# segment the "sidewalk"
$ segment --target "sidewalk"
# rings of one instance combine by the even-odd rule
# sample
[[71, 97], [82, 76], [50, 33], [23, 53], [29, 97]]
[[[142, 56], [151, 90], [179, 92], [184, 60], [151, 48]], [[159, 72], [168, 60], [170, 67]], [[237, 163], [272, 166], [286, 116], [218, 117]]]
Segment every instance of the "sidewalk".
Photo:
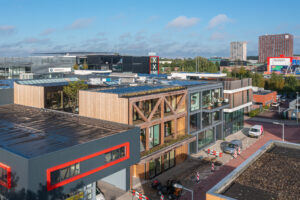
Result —
[[[219, 170], [215, 171], [213, 175], [209, 176], [209, 177], [193, 187], [194, 193], [194, 199], [201, 200], [205, 200], [205, 196], [207, 191], [215, 185], [227, 175], [237, 167], [262, 146], [267, 142], [270, 140], [278, 140], [282, 139], [278, 137], [273, 135], [266, 131], [264, 136], [263, 136], [253, 144], [252, 143], [251, 147], [243, 151], [242, 152], [240, 156], [236, 159], [231, 160], [226, 164], [219, 168]], [[191, 200], [191, 195], [187, 193], [183, 196], [179, 199], [181, 200]]]

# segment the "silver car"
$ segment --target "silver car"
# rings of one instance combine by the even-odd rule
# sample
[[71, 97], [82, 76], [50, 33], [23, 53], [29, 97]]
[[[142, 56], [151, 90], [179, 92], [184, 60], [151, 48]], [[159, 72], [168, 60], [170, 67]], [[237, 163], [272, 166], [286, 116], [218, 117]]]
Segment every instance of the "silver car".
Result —
[[224, 153], [233, 154], [234, 152], [234, 150], [238, 150], [238, 148], [239, 146], [241, 150], [242, 148], [242, 142], [239, 140], [233, 140], [229, 142], [222, 142], [220, 146], [221, 146], [221, 148]]

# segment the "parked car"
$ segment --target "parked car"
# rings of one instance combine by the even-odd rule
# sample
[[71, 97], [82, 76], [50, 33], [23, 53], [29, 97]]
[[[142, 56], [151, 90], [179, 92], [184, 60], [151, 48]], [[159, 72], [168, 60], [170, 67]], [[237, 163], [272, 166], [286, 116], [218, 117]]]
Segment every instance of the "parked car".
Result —
[[270, 105], [273, 107], [278, 107], [280, 104], [278, 102], [274, 102]]
[[241, 140], [233, 140], [229, 142], [222, 142], [220, 146], [221, 146], [221, 148], [224, 153], [233, 154], [235, 150], [239, 149], [238, 148], [239, 146], [241, 150], [242, 148], [242, 144]]
[[251, 127], [248, 134], [250, 137], [258, 137], [262, 135], [263, 135], [264, 131], [263, 126], [261, 125], [255, 125]]

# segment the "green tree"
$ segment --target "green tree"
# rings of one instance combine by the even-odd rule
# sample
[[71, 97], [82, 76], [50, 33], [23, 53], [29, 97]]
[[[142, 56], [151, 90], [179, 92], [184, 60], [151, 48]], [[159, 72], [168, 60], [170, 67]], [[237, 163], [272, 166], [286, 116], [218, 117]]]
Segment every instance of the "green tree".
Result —
[[270, 89], [273, 90], [278, 91], [282, 91], [283, 88], [285, 83], [284, 78], [282, 75], [279, 75], [275, 73], [272, 73], [269, 83]]
[[88, 63], [87, 65], [86, 61], [84, 61], [83, 68], [85, 70], [89, 69], [88, 68]]
[[68, 86], [64, 86], [63, 89], [64, 95], [67, 96], [68, 100], [68, 103], [72, 109], [72, 112], [75, 113], [78, 106], [78, 102], [79, 90], [87, 89], [88, 87], [88, 85], [83, 81], [77, 81], [75, 82], [70, 82]]
[[246, 70], [245, 67], [242, 66], [239, 70], [239, 76], [242, 78], [244, 78], [246, 74]]
[[75, 70], [78, 70], [79, 68], [78, 64], [76, 62], [73, 66], [74, 71]]

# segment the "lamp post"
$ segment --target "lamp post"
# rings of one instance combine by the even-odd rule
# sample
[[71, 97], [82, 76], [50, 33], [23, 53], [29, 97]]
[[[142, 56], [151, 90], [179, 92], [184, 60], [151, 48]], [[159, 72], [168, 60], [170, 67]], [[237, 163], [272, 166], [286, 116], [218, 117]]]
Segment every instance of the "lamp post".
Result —
[[194, 200], [193, 195], [193, 190], [186, 188], [183, 186], [177, 183], [175, 183], [174, 182], [173, 187], [180, 189], [183, 189], [188, 191], [191, 192], [192, 196], [192, 200]]
[[274, 124], [283, 126], [282, 127], [282, 141], [284, 141], [284, 123], [274, 122], [272, 123]]
[[297, 125], [298, 123], [298, 92], [296, 92], [297, 96], [296, 101], [296, 115]]

